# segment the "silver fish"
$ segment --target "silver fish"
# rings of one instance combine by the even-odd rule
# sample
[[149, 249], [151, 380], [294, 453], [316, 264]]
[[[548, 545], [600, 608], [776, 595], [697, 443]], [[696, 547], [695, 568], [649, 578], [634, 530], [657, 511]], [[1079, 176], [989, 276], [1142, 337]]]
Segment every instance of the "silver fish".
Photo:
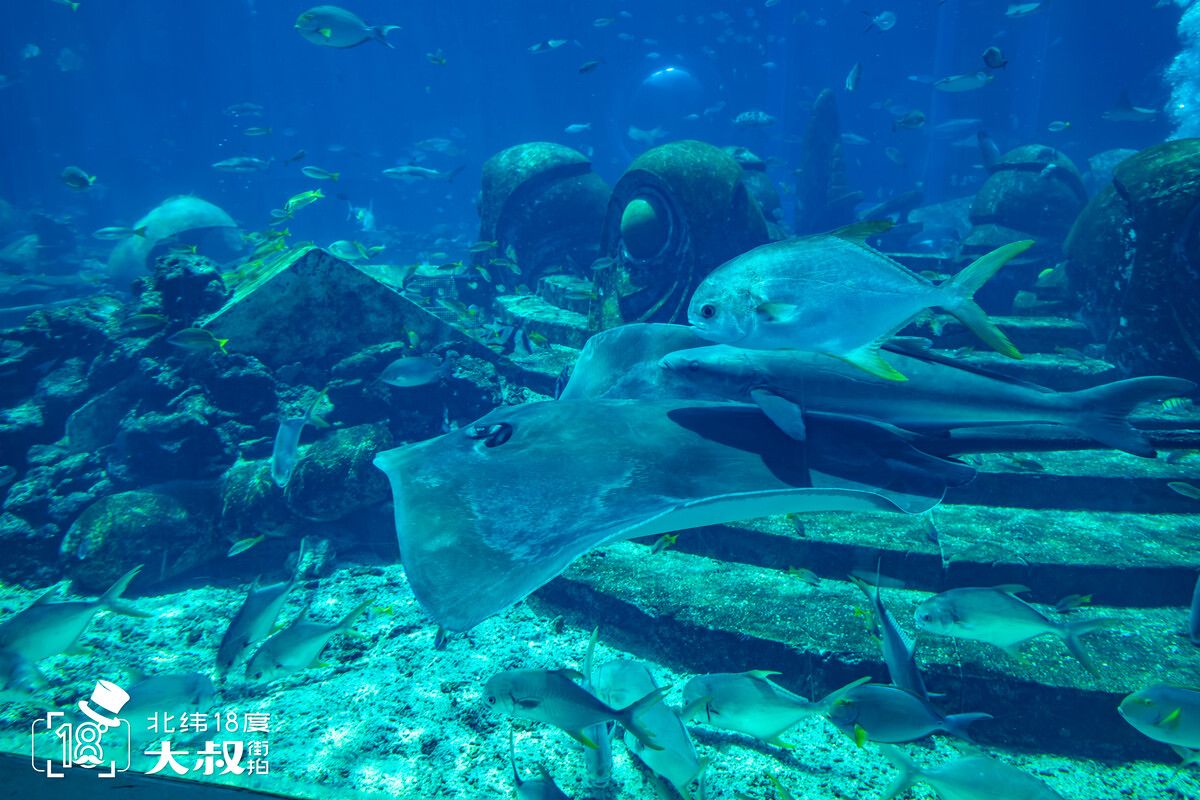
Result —
[[263, 640], [270, 634], [292, 588], [296, 585], [303, 558], [304, 550], [303, 545], [297, 556], [296, 570], [289, 581], [259, 586], [257, 578], [251, 586], [246, 598], [232, 620], [218, 648], [217, 665], [218, 674], [224, 674], [238, 663], [251, 646]]
[[298, 417], [281, 420], [274, 443], [271, 460], [271, 471], [272, 479], [276, 485], [282, 488], [287, 486], [298, 459], [299, 442], [303, 428], [307, 421], [307, 417]]
[[917, 740], [936, 732], [943, 732], [969, 741], [968, 726], [975, 721], [993, 719], [989, 713], [970, 713], [943, 715], [926, 700], [896, 686], [872, 684], [853, 687], [833, 705], [827, 716], [833, 724], [861, 745], [865, 741], [899, 743]]
[[[68, 651], [75, 645], [97, 613], [102, 609], [142, 618], [152, 616], [122, 602], [120, 596], [142, 568], [140, 564], [122, 576], [103, 594], [95, 600], [56, 602], [52, 599], [58, 592], [58, 586], [52, 587], [27, 608], [5, 620], [0, 626], [0, 652], [18, 656], [33, 665], [43, 659]], [[22, 668], [12, 667], [15, 672], [29, 669], [18, 664]]]
[[881, 631], [881, 645], [890, 680], [895, 685], [906, 690], [924, 700], [929, 700], [929, 695], [915, 661], [915, 641], [901, 630], [895, 618], [883, 603], [878, 585], [872, 586], [858, 576], [851, 576], [851, 579], [865, 595], [871, 604]]
[[[648, 768], [671, 784], [685, 800], [692, 799], [691, 785], [702, 777], [707, 761], [699, 758], [690, 735], [677, 712], [661, 702], [644, 710], [638, 716], [639, 722], [654, 735], [654, 741], [663, 749], [654, 750], [643, 747], [634, 737], [626, 732], [624, 739], [626, 745]], [[625, 705], [659, 688], [645, 664], [630, 660], [623, 659], [605, 663], [597, 669], [595, 677], [597, 696], [609, 705], [616, 706]]]
[[[584, 735], [596, 744], [596, 749], [584, 748], [584, 759], [589, 788], [594, 792], [604, 792], [610, 788], [612, 783], [612, 741], [615, 730], [615, 723], [607, 720], [596, 723], [584, 730]], [[594, 683], [595, 673], [593, 669], [594, 665], [595, 647], [598, 641], [598, 628], [596, 628], [590, 639], [583, 667], [583, 687], [589, 692], [610, 705], [616, 705], [612, 701], [600, 696]], [[643, 696], [646, 692], [628, 700], [631, 701]]]
[[435, 169], [413, 165], [407, 165], [383, 170], [382, 174], [386, 177], [404, 182], [427, 181], [441, 181], [452, 182], [457, 175], [464, 168], [460, 167], [447, 171], [440, 171]]
[[993, 80], [995, 76], [987, 71], [977, 71], [979, 72], [947, 76], [936, 81], [932, 84], [935, 89], [945, 92], [956, 93], [976, 90], [985, 86]]
[[255, 157], [234, 157], [213, 163], [211, 167], [219, 171], [235, 173], [249, 173], [262, 171], [267, 169], [270, 165], [268, 161]]
[[995, 800], [1000, 797], [1009, 800], [1063, 800], [1060, 795], [1037, 778], [1005, 763], [981, 754], [962, 757], [933, 768], [922, 768], [896, 747], [881, 744], [878, 750], [902, 772], [880, 795], [880, 800], [890, 800], [917, 783], [926, 783], [941, 797], [956, 800]]
[[716, 268], [696, 289], [688, 309], [688, 320], [704, 339], [751, 349], [796, 349], [836, 355], [879, 377], [902, 381], [905, 377], [880, 357], [879, 347], [926, 308], [943, 307], [997, 351], [1014, 358], [1021, 354], [973, 300], [973, 294], [1007, 262], [1033, 245], [1027, 240], [1005, 245], [980, 258], [939, 286], [864, 244], [868, 237], [890, 228], [890, 223], [861, 223], [827, 234], [766, 244], [739, 256]]
[[380, 381], [389, 385], [400, 388], [408, 388], [426, 385], [435, 381], [445, 376], [447, 371], [447, 363], [437, 359], [425, 356], [410, 356], [397, 359], [389, 364], [380, 375]]
[[911, 431], [942, 433], [953, 429], [1012, 425], [1051, 424], [1074, 429], [1106, 445], [1141, 456], [1154, 457], [1154, 448], [1128, 421], [1128, 415], [1143, 403], [1194, 391], [1195, 384], [1182, 378], [1146, 377], [1122, 380], [1075, 392], [1059, 392], [999, 375], [955, 365], [929, 352], [920, 352], [905, 343], [889, 345], [888, 356], [909, 381], [895, 382], [867, 378], [860, 370], [829, 356], [793, 351], [751, 351], [729, 346], [694, 348], [671, 353], [660, 360], [660, 366], [676, 379], [703, 388], [723, 399], [756, 403], [785, 433], [803, 439], [803, 414], [818, 412], [846, 414], [876, 419]]
[[995, 587], [970, 587], [948, 590], [925, 600], [917, 608], [915, 614], [917, 626], [922, 631], [944, 636], [987, 642], [1003, 649], [1011, 656], [1017, 656], [1022, 643], [1043, 635], [1055, 635], [1062, 639], [1072, 654], [1093, 674], [1098, 674], [1079, 639], [1084, 635], [1115, 624], [1118, 620], [1111, 618], [1053, 621], [1014, 594], [1018, 592], [1028, 592], [1027, 586], [1005, 585]]
[[683, 699], [685, 706], [684, 721], [700, 720], [717, 728], [744, 733], [776, 746], [787, 748], [794, 747], [780, 739], [782, 734], [803, 720], [815, 715], [827, 714], [848, 691], [870, 680], [863, 678], [816, 701], [810, 701], [775, 684], [769, 677], [780, 673], [766, 671], [751, 671], [742, 673], [720, 673], [698, 676], [689, 680], [684, 688]]
[[667, 689], [657, 689], [628, 706], [617, 710], [600, 701], [577, 683], [583, 676], [575, 670], [509, 670], [493, 676], [485, 684], [485, 699], [489, 706], [511, 716], [548, 723], [561, 729], [585, 747], [595, 748], [596, 744], [585, 736], [583, 731], [592, 725], [610, 720], [619, 722], [644, 745], [651, 749], [660, 749], [651, 732], [644, 728], [638, 718], [639, 712], [661, 700]]
[[269, 682], [315, 665], [322, 651], [333, 636], [342, 633], [350, 633], [354, 623], [375, 600], [371, 599], [363, 602], [339, 621], [333, 624], [312, 622], [306, 617], [302, 617], [265, 642], [246, 665], [246, 676], [252, 680]]
[[544, 766], [539, 763], [538, 768], [541, 777], [537, 779], [522, 779], [516, 765], [513, 737], [510, 729], [509, 741], [510, 761], [512, 767], [518, 800], [569, 800], [568, 796], [556, 785]]

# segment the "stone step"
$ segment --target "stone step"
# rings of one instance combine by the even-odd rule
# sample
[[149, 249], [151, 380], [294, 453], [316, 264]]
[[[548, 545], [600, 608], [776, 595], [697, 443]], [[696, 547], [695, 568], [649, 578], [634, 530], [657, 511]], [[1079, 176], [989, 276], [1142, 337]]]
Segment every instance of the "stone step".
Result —
[[[780, 571], [669, 551], [652, 555], [646, 547], [623, 543], [590, 552], [535, 595], [532, 601], [580, 626], [602, 625], [604, 638], [615, 646], [692, 674], [767, 668], [781, 672], [780, 683], [807, 696], [820, 695], [864, 675], [887, 681], [877, 643], [867, 633], [864, 596], [849, 582], [827, 580], [815, 587]], [[1120, 621], [1116, 627], [1087, 636], [1085, 644], [1103, 678], [1094, 677], [1068, 654], [1062, 642], [1047, 635], [1025, 645], [1018, 660], [987, 644], [931, 637], [920, 638], [917, 657], [931, 691], [945, 694], [938, 702], [945, 712], [986, 711], [996, 719], [976, 724], [971, 731], [982, 743], [1096, 757], [1170, 759], [1169, 751], [1137, 733], [1120, 719], [1115, 710], [1124, 695], [1154, 682], [1194, 683], [1200, 650], [1174, 634], [1184, 622], [1182, 608], [1095, 609], [1078, 612], [1076, 618], [1111, 616]], [[905, 630], [911, 631], [914, 607], [929, 594], [909, 590], [884, 589], [883, 599]]]
[[[992, 321], [1003, 330], [1018, 349], [1025, 354], [1035, 353], [1058, 354], [1057, 348], [1069, 348], [1080, 351], [1095, 341], [1084, 324], [1075, 320], [1052, 316], [991, 316]], [[940, 314], [938, 318], [942, 325], [940, 333], [933, 337], [936, 348], [950, 350], [969, 347], [982, 352], [987, 352], [987, 346], [955, 318]], [[917, 335], [929, 335], [928, 327], [916, 329]]]
[[501, 295], [494, 299], [500, 318], [505, 322], [524, 329], [527, 333], [538, 332], [554, 343], [580, 349], [589, 337], [586, 314], [560, 308], [535, 295]]
[[888, 579], [906, 587], [937, 592], [956, 586], [1029, 585], [1036, 601], [1051, 604], [1070, 594], [1092, 594], [1096, 603], [1111, 606], [1147, 607], [1188, 604], [1200, 565], [1200, 515], [1187, 513], [1150, 515], [1079, 510], [1053, 511], [945, 504], [927, 515], [856, 513], [818, 513], [760, 519], [682, 531], [672, 548], [681, 552], [777, 570], [803, 566], [824, 578], [843, 580], [852, 573], [873, 577], [877, 567]]

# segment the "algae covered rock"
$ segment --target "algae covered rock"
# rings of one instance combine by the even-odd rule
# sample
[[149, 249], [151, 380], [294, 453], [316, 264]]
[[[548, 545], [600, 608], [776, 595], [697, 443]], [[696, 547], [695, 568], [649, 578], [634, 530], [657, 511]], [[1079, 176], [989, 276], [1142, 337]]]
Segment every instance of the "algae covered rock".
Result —
[[392, 446], [392, 438], [386, 426], [381, 424], [368, 424], [337, 430], [307, 448], [297, 465], [287, 485], [286, 496], [288, 508], [297, 515], [313, 521], [333, 521], [344, 517], [353, 512], [385, 501], [389, 495], [389, 485], [384, 475], [373, 466], [373, 459], [379, 452]]
[[212, 557], [215, 544], [212, 525], [202, 510], [207, 505], [198, 498], [186, 500], [157, 491], [127, 491], [102, 498], [87, 508], [69, 529], [61, 544], [60, 551], [67, 574], [78, 582], [81, 591], [102, 592], [118, 577], [136, 564], [146, 564], [157, 574], [168, 577], [179, 574]]
[[1005, 230], [1003, 237], [1034, 238], [1045, 248], [1053, 249], [1066, 235], [1079, 212], [1087, 201], [1087, 193], [1077, 167], [1069, 158], [1056, 149], [1040, 145], [1026, 145], [1010, 151], [993, 167], [992, 173], [979, 190], [972, 205], [970, 217], [976, 228], [965, 243], [970, 252], [985, 252], [998, 246], [992, 226]]
[[1098, 340], [1106, 342], [1106, 358], [1130, 374], [1157, 372], [1200, 379], [1200, 139], [1185, 139], [1159, 144], [1123, 161], [1116, 167], [1112, 183], [1093, 198], [1076, 222], [1065, 245], [1070, 290], [1082, 300], [1084, 320]]
[[201, 316], [219, 309], [232, 294], [226, 286], [216, 265], [204, 256], [185, 254], [171, 254], [158, 260], [150, 276], [137, 286], [142, 312], [159, 312], [172, 321], [180, 321], [188, 325]]
[[239, 536], [253, 536], [266, 531], [274, 531], [284, 529], [292, 519], [283, 494], [272, 480], [270, 459], [241, 460], [230, 466], [221, 479], [221, 524], [224, 531]]

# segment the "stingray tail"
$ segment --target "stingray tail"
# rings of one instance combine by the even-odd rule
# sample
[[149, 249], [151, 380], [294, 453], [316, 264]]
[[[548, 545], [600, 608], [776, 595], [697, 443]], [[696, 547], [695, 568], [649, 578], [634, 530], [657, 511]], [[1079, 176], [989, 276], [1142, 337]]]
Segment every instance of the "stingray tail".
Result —
[[637, 715], [642, 711], [661, 701], [671, 687], [667, 686], [653, 690], [643, 697], [618, 712], [617, 720], [646, 747], [653, 750], [663, 750], [662, 746], [653, 743], [654, 734], [643, 727], [637, 719]]
[[922, 769], [904, 753], [893, 745], [879, 744], [878, 749], [893, 765], [899, 769], [900, 773], [884, 791], [879, 800], [889, 800], [906, 791], [919, 781], [922, 776]]
[[1088, 389], [1069, 393], [1067, 397], [1077, 415], [1069, 424], [1102, 444], [1136, 455], [1151, 458], [1157, 454], [1154, 448], [1128, 421], [1128, 416], [1139, 404], [1189, 394], [1196, 389], [1196, 384], [1186, 379], [1157, 376], [1149, 376], [1117, 381]]
[[977, 336], [995, 350], [1011, 358], [1020, 359], [1021, 354], [1009, 339], [990, 319], [985, 312], [973, 299], [974, 294], [1007, 263], [1033, 246], [1033, 240], [1023, 240], [1002, 246], [982, 256], [950, 279], [938, 287], [943, 295], [938, 305], [954, 316]]

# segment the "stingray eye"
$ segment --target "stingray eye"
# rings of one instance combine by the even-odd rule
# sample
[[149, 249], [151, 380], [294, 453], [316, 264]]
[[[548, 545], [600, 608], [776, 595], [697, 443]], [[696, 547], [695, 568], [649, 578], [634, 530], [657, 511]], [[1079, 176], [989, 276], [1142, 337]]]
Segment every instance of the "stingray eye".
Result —
[[692, 359], [687, 361], [687, 369], [692, 372], [698, 372], [700, 369], [700, 364], [696, 359]]
[[714, 305], [710, 304], [705, 304], [700, 307], [700, 316], [706, 319], [712, 319], [716, 314], [716, 309]]

